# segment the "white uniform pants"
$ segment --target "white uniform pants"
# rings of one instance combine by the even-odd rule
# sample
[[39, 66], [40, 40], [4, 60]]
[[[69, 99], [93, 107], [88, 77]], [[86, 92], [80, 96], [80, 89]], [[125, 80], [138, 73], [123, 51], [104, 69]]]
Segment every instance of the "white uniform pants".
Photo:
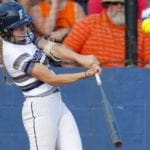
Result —
[[23, 122], [24, 126], [29, 138], [30, 146], [30, 150], [82, 150], [82, 146], [80, 137], [78, 129], [76, 125], [76, 123], [71, 113], [68, 109], [63, 102], [61, 98], [60, 92], [58, 92], [48, 96], [42, 97], [27, 98], [25, 102], [24, 103], [22, 113]]

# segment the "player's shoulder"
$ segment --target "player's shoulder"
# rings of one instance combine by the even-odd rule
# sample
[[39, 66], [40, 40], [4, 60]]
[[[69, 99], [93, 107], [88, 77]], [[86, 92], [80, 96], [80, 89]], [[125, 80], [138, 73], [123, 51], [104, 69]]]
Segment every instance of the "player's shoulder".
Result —
[[16, 44], [15, 44], [5, 41], [3, 41], [3, 46], [4, 52], [10, 53], [10, 54], [14, 55], [14, 54], [19, 52], [20, 51], [21, 52], [20, 48], [21, 49], [23, 49], [24, 46], [19, 47], [21, 46]]
[[4, 41], [3, 44], [3, 54], [5, 57], [9, 57], [10, 60], [13, 61], [20, 57], [20, 56], [25, 54], [26, 52], [26, 55], [29, 51], [30, 53], [31, 48], [30, 44], [29, 46], [25, 45], [20, 45], [11, 43]]

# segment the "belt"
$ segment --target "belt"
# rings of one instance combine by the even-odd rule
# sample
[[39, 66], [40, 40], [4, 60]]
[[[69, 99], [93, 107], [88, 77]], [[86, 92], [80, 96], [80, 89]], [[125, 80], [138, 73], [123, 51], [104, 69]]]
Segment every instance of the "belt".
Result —
[[25, 98], [39, 97], [42, 97], [50, 95], [61, 91], [60, 90], [59, 88], [54, 88], [56, 89], [53, 89], [44, 93], [38, 95], [32, 96], [25, 96]]

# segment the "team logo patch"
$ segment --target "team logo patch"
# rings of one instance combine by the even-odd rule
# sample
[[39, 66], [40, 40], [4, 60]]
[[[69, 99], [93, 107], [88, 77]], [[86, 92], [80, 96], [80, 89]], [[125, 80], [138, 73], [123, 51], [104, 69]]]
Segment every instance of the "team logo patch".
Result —
[[36, 50], [33, 56], [34, 58], [34, 60], [40, 60], [42, 56], [42, 54], [41, 50], [37, 49], [39, 50]]

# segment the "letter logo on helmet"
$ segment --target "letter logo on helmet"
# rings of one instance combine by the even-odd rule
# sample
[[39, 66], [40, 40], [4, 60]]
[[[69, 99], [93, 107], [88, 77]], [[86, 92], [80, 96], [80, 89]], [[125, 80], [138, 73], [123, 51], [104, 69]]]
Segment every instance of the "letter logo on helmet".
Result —
[[23, 10], [21, 8], [18, 12], [20, 17], [20, 20], [23, 19]]
[[9, 30], [10, 29], [14, 29], [25, 25], [30, 23], [31, 21], [32, 23], [32, 17], [28, 15], [26, 11], [19, 3], [15, 2], [9, 2], [5, 3], [1, 3], [0, 6], [0, 30], [1, 32], [5, 32]]

